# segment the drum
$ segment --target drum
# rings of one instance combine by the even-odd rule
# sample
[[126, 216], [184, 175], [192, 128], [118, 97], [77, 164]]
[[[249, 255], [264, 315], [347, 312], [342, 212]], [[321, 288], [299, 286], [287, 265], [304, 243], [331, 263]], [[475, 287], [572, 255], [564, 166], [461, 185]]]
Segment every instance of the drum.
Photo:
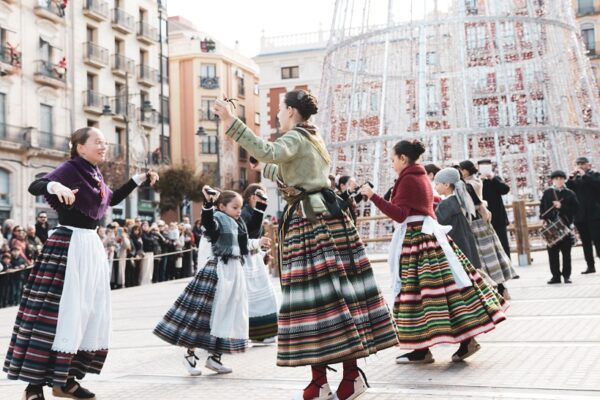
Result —
[[544, 223], [544, 226], [541, 232], [543, 238], [546, 242], [548, 247], [552, 247], [572, 233], [570, 228], [564, 222], [561, 218], [558, 218], [553, 221], [548, 221]]

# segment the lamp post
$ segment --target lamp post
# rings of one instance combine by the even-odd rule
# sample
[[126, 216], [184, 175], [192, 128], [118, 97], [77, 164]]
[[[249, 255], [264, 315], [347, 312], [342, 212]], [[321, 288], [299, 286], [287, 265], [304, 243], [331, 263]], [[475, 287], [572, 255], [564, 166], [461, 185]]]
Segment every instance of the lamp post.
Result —
[[[217, 187], [221, 188], [221, 181], [220, 158], [220, 152], [219, 129], [219, 121], [218, 117], [215, 117], [216, 129], [216, 153], [217, 157], [216, 168], [216, 181]], [[200, 137], [209, 137], [208, 133], [205, 130], [202, 126], [199, 126], [195, 134]]]
[[[130, 135], [130, 126], [129, 128], [130, 121], [136, 121], [135, 115], [130, 115], [129, 98], [132, 96], [138, 96], [140, 93], [129, 93], [129, 72], [126, 76], [124, 91], [125, 89], [125, 95], [108, 96], [108, 100], [117, 99], [117, 113], [119, 107], [120, 101], [124, 100], [125, 104], [125, 108], [121, 115], [122, 115], [125, 122], [125, 168], [127, 176], [129, 178], [130, 170], [130, 151], [129, 147]], [[155, 110], [152, 106], [150, 101], [146, 100], [142, 103], [141, 111], [145, 117], [148, 113], [148, 115], [154, 112]], [[110, 104], [105, 104], [102, 113], [103, 116], [114, 116], [115, 114], [111, 108]], [[125, 200], [125, 219], [129, 216], [131, 210], [130, 205], [130, 198], [128, 195]]]

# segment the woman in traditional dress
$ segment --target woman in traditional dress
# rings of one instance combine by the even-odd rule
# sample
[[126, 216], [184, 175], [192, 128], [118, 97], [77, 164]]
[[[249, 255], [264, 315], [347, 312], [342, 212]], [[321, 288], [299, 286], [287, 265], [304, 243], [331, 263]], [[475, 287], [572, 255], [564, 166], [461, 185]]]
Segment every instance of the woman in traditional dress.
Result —
[[236, 118], [227, 101], [216, 100], [215, 110], [227, 128], [226, 133], [257, 160], [268, 163], [263, 170], [263, 175], [277, 184], [288, 204], [284, 212], [280, 233], [280, 254], [282, 297], [279, 319], [277, 365], [282, 366], [312, 366], [312, 380], [301, 395], [303, 399], [330, 399], [334, 396], [327, 382], [326, 369], [329, 364], [344, 363], [343, 379], [337, 390], [339, 400], [355, 399], [366, 391], [366, 382], [360, 374], [356, 360], [397, 344], [395, 329], [387, 307], [377, 285], [362, 243], [349, 215], [340, 206], [341, 202], [330, 187], [329, 174], [331, 163], [330, 157], [316, 128], [308, 122], [310, 117], [317, 113], [316, 97], [304, 90], [294, 90], [285, 94], [279, 104], [278, 119], [285, 134], [274, 142], [268, 142], [256, 135], [240, 120]]
[[413, 363], [429, 363], [434, 361], [430, 347], [444, 343], [460, 343], [459, 349], [452, 357], [452, 361], [462, 361], [476, 352], [480, 347], [473, 337], [496, 328], [496, 324], [504, 320], [503, 300], [494, 289], [484, 282], [481, 276], [456, 245], [448, 240], [447, 233], [450, 227], [442, 226], [437, 222], [433, 208], [433, 195], [432, 188], [423, 166], [417, 162], [425, 150], [423, 143], [416, 141], [399, 141], [392, 150], [392, 164], [398, 176], [389, 202], [378, 196], [368, 185], [362, 186], [361, 193], [369, 199], [385, 214], [397, 223], [390, 248], [390, 268], [392, 272], [394, 305], [393, 312], [397, 326], [400, 347], [414, 350], [395, 359], [398, 364]]
[[121, 187], [113, 192], [105, 183], [98, 165], [104, 161], [107, 148], [105, 137], [99, 129], [89, 127], [76, 130], [71, 137], [71, 158], [44, 177], [36, 180], [29, 186], [29, 192], [34, 196], [44, 195], [49, 204], [57, 211], [60, 224], [46, 242], [32, 270], [23, 293], [4, 366], [9, 379], [19, 379], [29, 383], [23, 396], [24, 400], [44, 400], [43, 385], [52, 385], [53, 396], [77, 399], [94, 399], [95, 395], [80, 385], [75, 379], [82, 379], [86, 373], [100, 373], [107, 355], [111, 329], [110, 270], [102, 242], [96, 232], [96, 228], [109, 206], [117, 205], [139, 185], [149, 179], [152, 185], [159, 177], [153, 172], [136, 175]]

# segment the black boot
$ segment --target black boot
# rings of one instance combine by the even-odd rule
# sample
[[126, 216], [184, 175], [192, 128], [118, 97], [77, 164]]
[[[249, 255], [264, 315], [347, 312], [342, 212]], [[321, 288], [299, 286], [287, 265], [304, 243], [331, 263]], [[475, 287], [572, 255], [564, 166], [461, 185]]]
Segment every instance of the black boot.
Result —
[[582, 274], [586, 274], [595, 273], [596, 271], [595, 266], [588, 266], [586, 270], [580, 273]]

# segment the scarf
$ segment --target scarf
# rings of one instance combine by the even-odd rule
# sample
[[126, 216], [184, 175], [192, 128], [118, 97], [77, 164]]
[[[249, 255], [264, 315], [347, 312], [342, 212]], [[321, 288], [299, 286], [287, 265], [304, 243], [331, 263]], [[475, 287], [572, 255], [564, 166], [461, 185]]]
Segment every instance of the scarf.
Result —
[[467, 190], [466, 185], [463, 181], [459, 181], [455, 183], [455, 194], [461, 208], [466, 215], [467, 220], [470, 222], [476, 214], [475, 206], [472, 199]]
[[[95, 220], [99, 220], [104, 216], [112, 198], [112, 191], [108, 188], [98, 167], [93, 165], [77, 155], [76, 157], [64, 162], [53, 171], [47, 174], [44, 178], [49, 180], [58, 182], [71, 189], [79, 189], [75, 196], [75, 201], [73, 206], [83, 214]], [[57, 211], [64, 206], [58, 199], [56, 195], [45, 194], [46, 200], [51, 207]]]
[[248, 254], [247, 248], [248, 244], [247, 228], [244, 222], [241, 218], [237, 220], [230, 217], [226, 214], [220, 211], [214, 212], [214, 218], [218, 225], [219, 235], [218, 240], [212, 243], [212, 248], [213, 254], [220, 257], [241, 256]]

